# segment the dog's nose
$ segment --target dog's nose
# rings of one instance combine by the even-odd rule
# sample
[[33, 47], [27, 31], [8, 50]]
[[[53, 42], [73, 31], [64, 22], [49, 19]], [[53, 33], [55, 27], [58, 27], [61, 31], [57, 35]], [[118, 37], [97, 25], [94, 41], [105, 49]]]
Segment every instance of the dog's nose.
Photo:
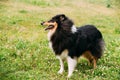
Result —
[[46, 22], [42, 22], [41, 25], [42, 25]]

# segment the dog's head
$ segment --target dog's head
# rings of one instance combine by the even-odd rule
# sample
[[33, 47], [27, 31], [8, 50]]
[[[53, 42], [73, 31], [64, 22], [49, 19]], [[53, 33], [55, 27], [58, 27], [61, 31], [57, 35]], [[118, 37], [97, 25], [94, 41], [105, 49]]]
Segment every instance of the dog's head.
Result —
[[[63, 26], [68, 26], [69, 27], [68, 25], [71, 25], [71, 23], [68, 24], [68, 22], [67, 20], [69, 19], [63, 14], [58, 14], [60, 15], [57, 15], [53, 17], [48, 21], [44, 22], [41, 23], [41, 25], [47, 26], [49, 27], [45, 28], [45, 30], [49, 30], [56, 29], [59, 27], [59, 28], [62, 27], [63, 29]], [[67, 24], [65, 24], [66, 22], [67, 22]], [[72, 22], [72, 24], [73, 24], [73, 23]], [[64, 24], [64, 25], [63, 25], [63, 24]]]

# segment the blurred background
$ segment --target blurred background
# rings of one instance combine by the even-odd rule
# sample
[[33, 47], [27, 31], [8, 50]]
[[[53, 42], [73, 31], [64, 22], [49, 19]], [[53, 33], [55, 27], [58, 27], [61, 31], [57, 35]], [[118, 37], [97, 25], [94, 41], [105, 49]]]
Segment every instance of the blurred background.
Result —
[[39, 24], [43, 21], [49, 20], [51, 17], [61, 13], [66, 15], [71, 19], [72, 19], [77, 27], [79, 27], [86, 24], [91, 24], [96, 26], [102, 33], [106, 43], [106, 48], [103, 57], [98, 61], [98, 65], [97, 69], [93, 70], [90, 66], [87, 65], [87, 61], [83, 59], [80, 60], [77, 68], [79, 69], [74, 72], [74, 73], [72, 78], [69, 80], [120, 80], [120, 54], [119, 56], [120, 50], [120, 0], [0, 0], [0, 80], [66, 80], [67, 72], [67, 64], [65, 64], [65, 70], [64, 75], [58, 75], [57, 72], [59, 69], [59, 62], [55, 57], [53, 52], [49, 49], [48, 44], [47, 35], [46, 37], [47, 32], [45, 30], [44, 32], [44, 27]]

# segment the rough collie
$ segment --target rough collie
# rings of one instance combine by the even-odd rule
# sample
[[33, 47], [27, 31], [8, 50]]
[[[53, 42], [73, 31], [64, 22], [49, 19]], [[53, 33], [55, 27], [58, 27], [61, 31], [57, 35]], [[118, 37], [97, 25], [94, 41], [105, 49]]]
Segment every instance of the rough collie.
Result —
[[77, 59], [81, 56], [83, 56], [87, 59], [88, 59], [89, 64], [92, 64], [94, 69], [95, 67], [96, 69], [96, 64], [98, 60], [102, 55], [104, 48], [104, 41], [101, 33], [95, 26], [91, 25], [87, 25], [79, 27], [75, 27], [75, 26], [72, 20], [70, 20], [67, 16], [63, 14], [60, 14], [53, 17], [48, 21], [44, 22], [43, 22], [40, 24], [48, 27], [44, 29], [47, 30], [48, 30], [48, 35], [49, 45], [50, 47], [53, 51], [59, 60], [60, 62], [60, 71], [59, 69], [58, 73], [62, 74], [64, 70], [64, 60], [67, 60], [68, 66], [68, 76], [69, 78], [72, 74], [75, 68], [77, 63]]

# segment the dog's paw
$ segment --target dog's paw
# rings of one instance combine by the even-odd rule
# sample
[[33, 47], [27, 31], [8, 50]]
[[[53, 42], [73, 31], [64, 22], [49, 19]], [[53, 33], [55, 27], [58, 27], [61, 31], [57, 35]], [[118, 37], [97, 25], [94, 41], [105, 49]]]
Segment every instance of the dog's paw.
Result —
[[63, 72], [63, 70], [59, 70], [58, 73], [58, 74], [62, 74]]
[[70, 78], [72, 75], [73, 74], [68, 74], [67, 78]]

